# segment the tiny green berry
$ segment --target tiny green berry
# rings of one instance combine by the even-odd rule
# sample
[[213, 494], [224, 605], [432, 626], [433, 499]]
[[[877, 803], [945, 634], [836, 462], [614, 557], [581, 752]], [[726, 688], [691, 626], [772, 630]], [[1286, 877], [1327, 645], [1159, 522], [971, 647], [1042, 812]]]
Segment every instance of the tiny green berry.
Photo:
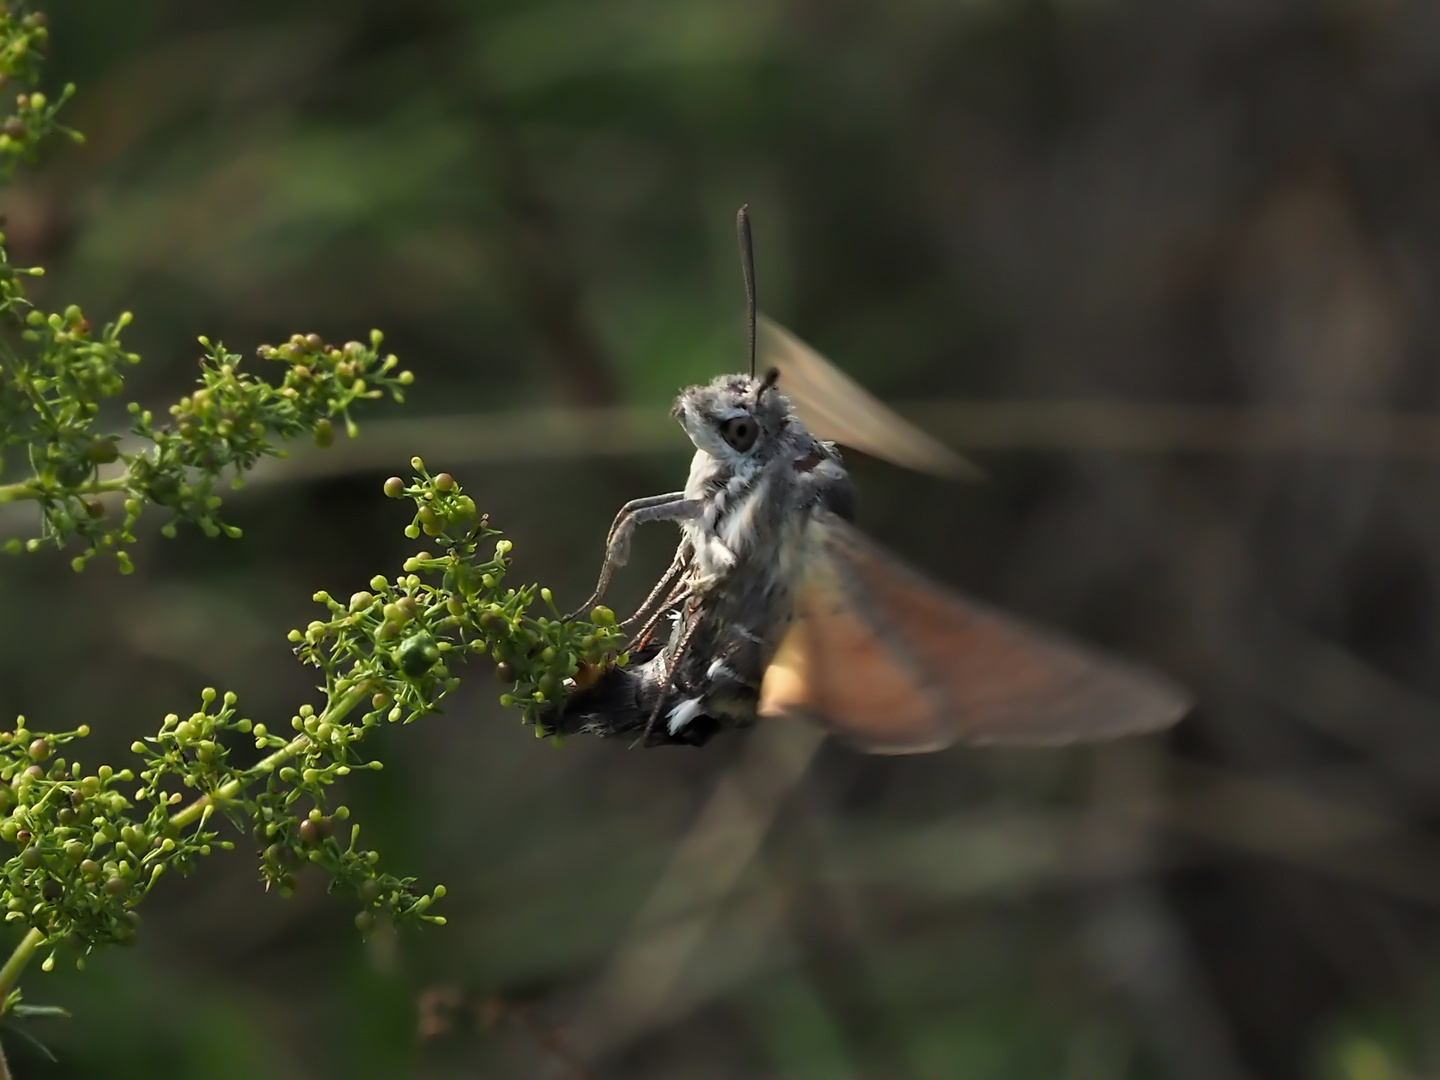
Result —
[[428, 633], [422, 632], [411, 636], [401, 643], [396, 655], [402, 671], [412, 678], [422, 675], [433, 667], [440, 660], [440, 652], [433, 637]]

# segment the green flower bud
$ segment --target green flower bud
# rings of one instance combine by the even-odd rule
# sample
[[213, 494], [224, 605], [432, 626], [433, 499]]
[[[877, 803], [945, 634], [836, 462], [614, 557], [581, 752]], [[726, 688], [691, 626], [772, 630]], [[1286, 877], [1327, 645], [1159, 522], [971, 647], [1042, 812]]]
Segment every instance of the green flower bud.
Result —
[[95, 438], [86, 449], [86, 457], [95, 464], [109, 464], [119, 459], [119, 450], [113, 437]]
[[410, 677], [418, 677], [431, 669], [440, 660], [440, 652], [432, 636], [425, 632], [420, 632], [401, 642], [396, 655], [402, 671]]

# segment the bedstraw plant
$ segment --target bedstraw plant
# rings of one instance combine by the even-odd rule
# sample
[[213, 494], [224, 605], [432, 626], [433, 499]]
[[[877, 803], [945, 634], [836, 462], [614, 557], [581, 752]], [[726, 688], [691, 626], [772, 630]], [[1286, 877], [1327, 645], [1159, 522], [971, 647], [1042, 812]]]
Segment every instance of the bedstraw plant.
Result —
[[[411, 480], [386, 480], [383, 495], [414, 505], [405, 535], [424, 544], [393, 576], [377, 575], [344, 600], [316, 592], [319, 618], [288, 634], [298, 658], [320, 673], [320, 696], [285, 718], [246, 716], [234, 691], [204, 688], [196, 707], [164, 716], [154, 734], [131, 745], [131, 761], [83, 766], [78, 754], [89, 727], [42, 731], [53, 719], [16, 717], [0, 735], [0, 905], [18, 943], [0, 970], [0, 1018], [56, 1011], [21, 1002], [19, 978], [37, 955], [46, 971], [64, 956], [79, 966], [100, 946], [133, 942], [139, 927], [138, 905], [165, 877], [191, 872], [208, 854], [249, 844], [257, 853], [263, 886], [288, 894], [308, 867], [356, 906], [355, 925], [444, 923], [432, 909], [445, 891], [387, 871], [333, 790], [346, 776], [382, 766], [365, 753], [365, 739], [382, 723], [406, 724], [439, 710], [465, 657], [491, 658], [510, 689], [501, 699], [533, 724], [538, 706], [561, 691], [563, 682], [625, 659], [612, 613], [597, 608], [590, 621], [564, 622], [545, 589], [507, 585], [510, 548], [449, 473], [431, 474], [416, 457]], [[283, 441], [307, 434], [323, 447], [332, 443], [337, 424], [356, 436], [355, 409], [387, 398], [400, 403], [413, 377], [381, 350], [382, 335], [335, 346], [310, 333], [257, 351], [275, 378], [259, 378], [221, 344], [201, 338], [199, 385], [161, 416], [131, 403], [127, 437], [104, 427], [105, 403], [123, 393], [125, 371], [140, 360], [121, 343], [129, 312], [95, 328], [78, 306], [47, 313], [26, 297], [25, 282], [43, 271], [12, 266], [0, 239], [0, 504], [31, 503], [39, 520], [32, 536], [7, 540], [4, 551], [25, 558], [50, 547], [72, 550], [76, 572], [101, 555], [129, 573], [136, 526], [147, 509], [164, 514], [163, 535], [191, 525], [211, 537], [241, 535], [220, 517], [221, 491], [267, 455], [284, 456]], [[0, 7], [0, 86], [17, 90], [16, 108], [0, 125], [0, 180], [51, 132], [81, 138], [58, 125], [55, 113], [74, 88], [50, 102], [35, 88], [48, 35], [43, 15]]]

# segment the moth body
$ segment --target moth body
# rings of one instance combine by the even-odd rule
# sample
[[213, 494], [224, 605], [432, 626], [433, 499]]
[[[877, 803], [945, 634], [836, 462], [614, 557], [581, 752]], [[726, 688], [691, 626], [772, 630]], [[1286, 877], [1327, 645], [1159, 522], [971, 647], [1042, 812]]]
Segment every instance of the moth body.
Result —
[[552, 722], [557, 731], [636, 736], [655, 718], [650, 740], [700, 744], [721, 729], [747, 726], [754, 721], [765, 674], [791, 624], [795, 591], [804, 566], [807, 527], [816, 510], [853, 514], [853, 490], [837, 449], [811, 435], [782, 392], [746, 375], [728, 375], [682, 392], [672, 412], [696, 447], [683, 496], [697, 511], [680, 522], [682, 551], [691, 553], [681, 577], [688, 599], [673, 610], [663, 641], [642, 650], [629, 667], [608, 669], [594, 685], [571, 695]]
[[[750, 323], [750, 374], [726, 375], [681, 393], [672, 412], [696, 448], [684, 490], [628, 501], [612, 524], [596, 589], [581, 611], [598, 601], [628, 555], [631, 532], [643, 522], [678, 523], [682, 536], [671, 566], [626, 625], [637, 625], [627, 666], [611, 665], [583, 687], [573, 685], [539, 717], [543, 730], [700, 745], [722, 729], [747, 726], [759, 717], [804, 717], [868, 753], [918, 753], [960, 742], [1047, 745], [1155, 731], [1176, 722], [1191, 707], [1187, 693], [1169, 680], [951, 592], [901, 564], [853, 527], [854, 494], [836, 444], [864, 451], [900, 466], [954, 479], [980, 475], [974, 466], [885, 407], [788, 331], [756, 315], [749, 220], [743, 207], [737, 217]], [[764, 378], [755, 378], [757, 330], [767, 362]]]

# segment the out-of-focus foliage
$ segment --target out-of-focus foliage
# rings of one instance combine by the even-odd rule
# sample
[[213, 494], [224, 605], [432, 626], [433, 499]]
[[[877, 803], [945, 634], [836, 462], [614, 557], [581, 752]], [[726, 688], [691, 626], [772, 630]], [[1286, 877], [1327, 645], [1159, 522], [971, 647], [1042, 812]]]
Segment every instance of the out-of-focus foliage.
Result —
[[[79, 308], [72, 305], [63, 315], [45, 316], [32, 307], [24, 317], [22, 336], [39, 354], [9, 353], [0, 374], [0, 392], [15, 403], [11, 416], [0, 416], [0, 446], [23, 447], [31, 476], [0, 486], [0, 505], [32, 501], [40, 506], [41, 534], [23, 543], [16, 537], [6, 543], [10, 554], [37, 550], [47, 541], [60, 549], [77, 536], [89, 546], [71, 562], [78, 571], [99, 551], [134, 542], [133, 530], [147, 503], [170, 511], [175, 519], [192, 521], [208, 536], [240, 536], [239, 530], [220, 521], [215, 486], [230, 469], [234, 488], [263, 456], [285, 454], [278, 442], [309, 431], [322, 448], [333, 442], [332, 417], [343, 420], [352, 438], [358, 431], [349, 413], [356, 403], [390, 394], [403, 401], [401, 387], [413, 381], [409, 372], [390, 373], [399, 361], [392, 355], [379, 358], [379, 331], [372, 333], [372, 345], [325, 346], [316, 335], [299, 335], [281, 348], [261, 347], [262, 358], [289, 362], [279, 387], [239, 371], [241, 358], [202, 338], [201, 386], [169, 409], [173, 421], [158, 426], [152, 413], [133, 401], [128, 408], [139, 447], [123, 451], [116, 435], [94, 429], [102, 398], [118, 395], [124, 383], [120, 368], [140, 358], [119, 348], [118, 332], [132, 320], [127, 311], [92, 344], [88, 324]], [[124, 495], [124, 521], [109, 524], [102, 494]], [[122, 573], [133, 568], [127, 553], [116, 551]], [[174, 520], [161, 528], [167, 537], [176, 535]], [[100, 477], [101, 467], [114, 464], [113, 475]]]
[[[0, 641], [0, 707], [91, 720], [97, 759], [113, 759], [197, 685], [244, 686], [250, 715], [287, 714], [310, 690], [272, 628], [305, 624], [317, 584], [337, 594], [411, 555], [375, 485], [415, 453], [458, 476], [516, 540], [517, 570], [579, 600], [592, 582], [606, 525], [623, 500], [680, 485], [686, 445], [652, 459], [468, 460], [448, 433], [521, 405], [664, 402], [681, 384], [740, 364], [740, 291], [731, 226], [741, 201], [755, 218], [761, 305], [885, 397], [1117, 400], [1285, 409], [1322, 432], [1339, 409], [1433, 410], [1440, 325], [1440, 26], [1425, 0], [1152, 4], [1129, 0], [849, 3], [467, 2], [64, 0], [52, 8], [51, 98], [71, 78], [83, 87], [68, 117], [92, 138], [19, 175], [2, 206], [17, 265], [45, 264], [36, 303], [142, 313], [125, 344], [146, 356], [129, 391], [158, 413], [193, 376], [193, 337], [279, 341], [301, 324], [341, 342], [352, 325], [379, 325], [419, 374], [408, 408], [456, 417], [370, 475], [252, 486], [226, 503], [247, 538], [218, 554], [181, 530], [172, 561], [148, 560], [143, 526], [134, 576], [73, 579], [62, 557], [0, 562], [0, 605], [25, 612]], [[1326, 1077], [1421, 1076], [1435, 1071], [1436, 842], [1440, 534], [1433, 455], [1030, 452], [989, 453], [990, 486], [961, 492], [856, 461], [865, 527], [940, 578], [1171, 670], [1198, 691], [1203, 707], [1165, 744], [1025, 757], [987, 752], [876, 762], [824, 748], [723, 901], [694, 900], [712, 915], [669, 986], [670, 1014], [587, 1061], [596, 1076]], [[445, 933], [357, 944], [304, 875], [290, 905], [253, 905], [253, 865], [237, 855], [146, 901], [168, 930], [53, 983], [84, 1020], [36, 1026], [62, 1057], [53, 1076], [564, 1075], [563, 1049], [618, 954], [653, 957], [630, 936], [698, 822], [742, 828], [747, 804], [709, 801], [750, 740], [723, 741], [700, 754], [637, 754], [576, 740], [552, 751], [469, 686], [401, 746], [377, 731], [388, 767], [345, 795], [378, 847], [450, 886]], [[631, 589], [668, 556], [665, 533], [638, 539]]]
[[[345, 606], [319, 591], [332, 616], [289, 634], [301, 660], [323, 672], [324, 705], [301, 705], [284, 736], [238, 714], [236, 693], [204, 689], [201, 707], [186, 719], [167, 714], [158, 734], [132, 743], [137, 769], [101, 766], [91, 773], [55, 751], [92, 732], [88, 723], [61, 734], [29, 730], [23, 715], [0, 738], [0, 839], [16, 849], [0, 870], [5, 922], [25, 932], [0, 970], [0, 1012], [12, 1018], [66, 1015], [64, 1008], [23, 1003], [17, 983], [34, 953], [48, 951], [42, 967], [50, 972], [62, 943], [90, 954], [97, 946], [134, 943], [139, 923], [135, 908], [169, 869], [188, 875], [202, 856], [236, 847], [211, 825], [223, 817], [262, 846], [261, 877], [286, 897], [294, 893], [297, 869], [311, 863], [362, 903], [355, 925], [370, 932], [378, 912], [392, 923], [445, 922], [427, 910], [445, 889], [420, 894], [411, 879], [380, 872], [378, 851], [358, 846], [360, 826], [350, 825], [348, 845], [334, 835], [349, 807], [329, 809], [326, 789], [358, 768], [379, 769], [380, 761], [359, 757], [357, 746], [385, 720], [409, 722], [431, 713], [459, 683], [447, 666], [447, 652], [494, 654], [519, 694], [526, 719], [583, 665], [615, 663], [621, 638], [607, 610], [601, 625], [528, 615], [538, 589], [501, 589], [510, 543], [502, 540], [487, 559], [480, 545], [497, 534], [447, 472], [432, 478], [414, 458], [420, 476], [412, 486], [393, 476], [384, 486], [387, 496], [413, 498], [417, 510], [405, 535], [434, 537], [442, 553], [419, 552], [393, 582], [378, 575]], [[393, 355], [379, 358], [381, 334], [337, 348], [310, 333], [259, 354], [288, 365], [278, 388], [236, 370], [240, 359], [202, 337], [201, 387], [169, 409], [173, 422], [158, 427], [151, 412], [132, 402], [128, 409], [140, 448], [128, 453], [95, 424], [102, 400], [123, 390], [122, 367], [140, 360], [118, 344], [128, 312], [95, 339], [79, 307], [45, 317], [10, 274], [0, 276], [0, 313], [22, 345], [0, 346], [0, 448], [20, 448], [28, 462], [21, 479], [0, 486], [0, 506], [37, 504], [42, 535], [5, 544], [11, 556], [80, 538], [89, 546], [70, 562], [77, 573], [99, 550], [130, 542], [146, 503], [159, 504], [212, 537], [241, 531], [218, 520], [214, 483], [231, 468], [234, 487], [264, 455], [284, 456], [276, 441], [309, 431], [321, 448], [333, 443], [332, 416], [357, 435], [351, 408], [414, 382]], [[56, 125], [36, 82], [35, 55], [47, 40], [43, 16], [0, 8], [0, 82], [19, 78], [25, 86], [0, 148], [33, 151], [33, 140]], [[102, 494], [125, 496], [124, 523], [107, 528]], [[251, 765], [231, 762], [237, 735], [267, 754]], [[134, 571], [127, 553], [116, 552], [121, 574]], [[549, 589], [539, 592], [554, 613]], [[174, 539], [175, 522], [160, 531]]]

